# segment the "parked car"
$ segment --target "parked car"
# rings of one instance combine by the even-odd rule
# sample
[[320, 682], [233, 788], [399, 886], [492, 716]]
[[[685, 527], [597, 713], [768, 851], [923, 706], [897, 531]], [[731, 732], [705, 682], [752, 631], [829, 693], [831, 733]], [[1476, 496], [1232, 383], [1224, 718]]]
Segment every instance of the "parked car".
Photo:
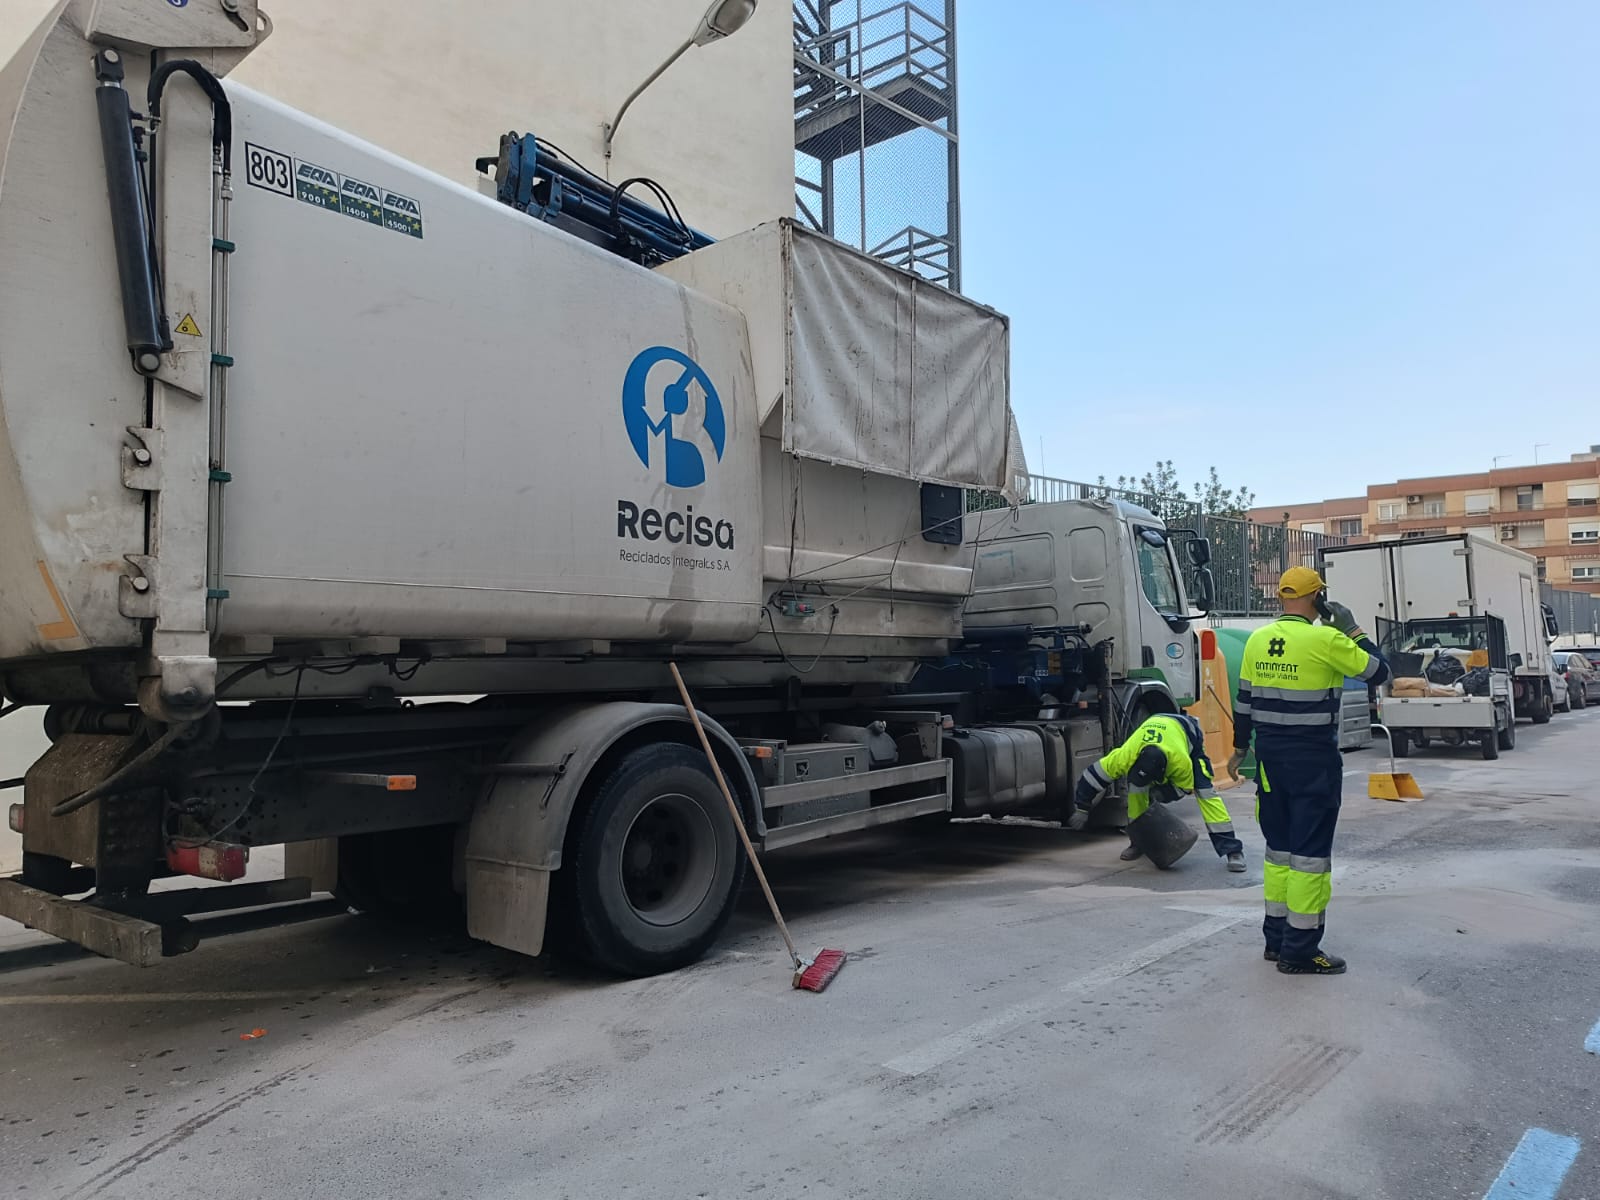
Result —
[[1572, 712], [1570, 690], [1567, 680], [1561, 669], [1553, 663], [1550, 671], [1552, 695], [1552, 706], [1556, 711]]
[[1566, 712], [1586, 707], [1591, 698], [1600, 701], [1600, 672], [1583, 652], [1575, 651], [1556, 651], [1552, 657], [1553, 684], [1557, 689], [1557, 704]]

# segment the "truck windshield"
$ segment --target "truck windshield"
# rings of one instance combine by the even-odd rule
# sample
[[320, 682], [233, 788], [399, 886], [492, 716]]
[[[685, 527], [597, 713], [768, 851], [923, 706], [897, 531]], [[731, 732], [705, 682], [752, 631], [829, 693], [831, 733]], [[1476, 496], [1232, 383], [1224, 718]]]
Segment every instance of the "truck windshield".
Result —
[[1407, 622], [1403, 651], [1416, 651], [1435, 648], [1471, 650], [1488, 650], [1488, 634], [1484, 622], [1472, 620], [1433, 620], [1425, 622]]
[[1158, 612], [1167, 616], [1180, 614], [1183, 606], [1176, 576], [1166, 538], [1154, 529], [1139, 529], [1136, 541], [1136, 552], [1142, 589], [1147, 599]]

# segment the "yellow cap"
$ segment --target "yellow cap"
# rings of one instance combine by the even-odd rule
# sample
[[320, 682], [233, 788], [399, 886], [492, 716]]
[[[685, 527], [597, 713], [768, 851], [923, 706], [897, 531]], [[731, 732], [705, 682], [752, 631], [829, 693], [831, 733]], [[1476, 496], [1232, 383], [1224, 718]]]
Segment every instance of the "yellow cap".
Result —
[[1292, 599], [1301, 599], [1308, 598], [1325, 589], [1325, 582], [1315, 570], [1304, 566], [1296, 566], [1290, 568], [1282, 574], [1279, 584], [1278, 593], [1281, 598]]

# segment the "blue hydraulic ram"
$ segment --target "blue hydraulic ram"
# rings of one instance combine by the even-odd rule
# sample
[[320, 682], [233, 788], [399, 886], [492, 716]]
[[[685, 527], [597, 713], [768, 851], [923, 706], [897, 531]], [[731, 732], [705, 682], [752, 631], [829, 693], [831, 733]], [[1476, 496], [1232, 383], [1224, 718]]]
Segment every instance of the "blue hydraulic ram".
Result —
[[[651, 179], [635, 178], [613, 184], [581, 168], [532, 135], [512, 132], [502, 135], [498, 158], [478, 158], [475, 168], [484, 175], [493, 167], [498, 200], [641, 265], [653, 266], [711, 244], [715, 240], [685, 224], [669, 195]], [[627, 194], [633, 186], [649, 187], [663, 203], [663, 209], [652, 208]]]

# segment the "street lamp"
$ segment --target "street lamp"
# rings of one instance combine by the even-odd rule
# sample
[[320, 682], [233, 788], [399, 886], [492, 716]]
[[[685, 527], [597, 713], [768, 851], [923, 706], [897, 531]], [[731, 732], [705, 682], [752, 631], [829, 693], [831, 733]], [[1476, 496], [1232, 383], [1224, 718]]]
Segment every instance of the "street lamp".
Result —
[[744, 26], [754, 14], [759, 0], [712, 0], [692, 35], [685, 41], [626, 98], [614, 118], [603, 125], [604, 157], [609, 160], [612, 156], [612, 143], [625, 114], [633, 102], [685, 53], [694, 46], [704, 46], [728, 37]]

